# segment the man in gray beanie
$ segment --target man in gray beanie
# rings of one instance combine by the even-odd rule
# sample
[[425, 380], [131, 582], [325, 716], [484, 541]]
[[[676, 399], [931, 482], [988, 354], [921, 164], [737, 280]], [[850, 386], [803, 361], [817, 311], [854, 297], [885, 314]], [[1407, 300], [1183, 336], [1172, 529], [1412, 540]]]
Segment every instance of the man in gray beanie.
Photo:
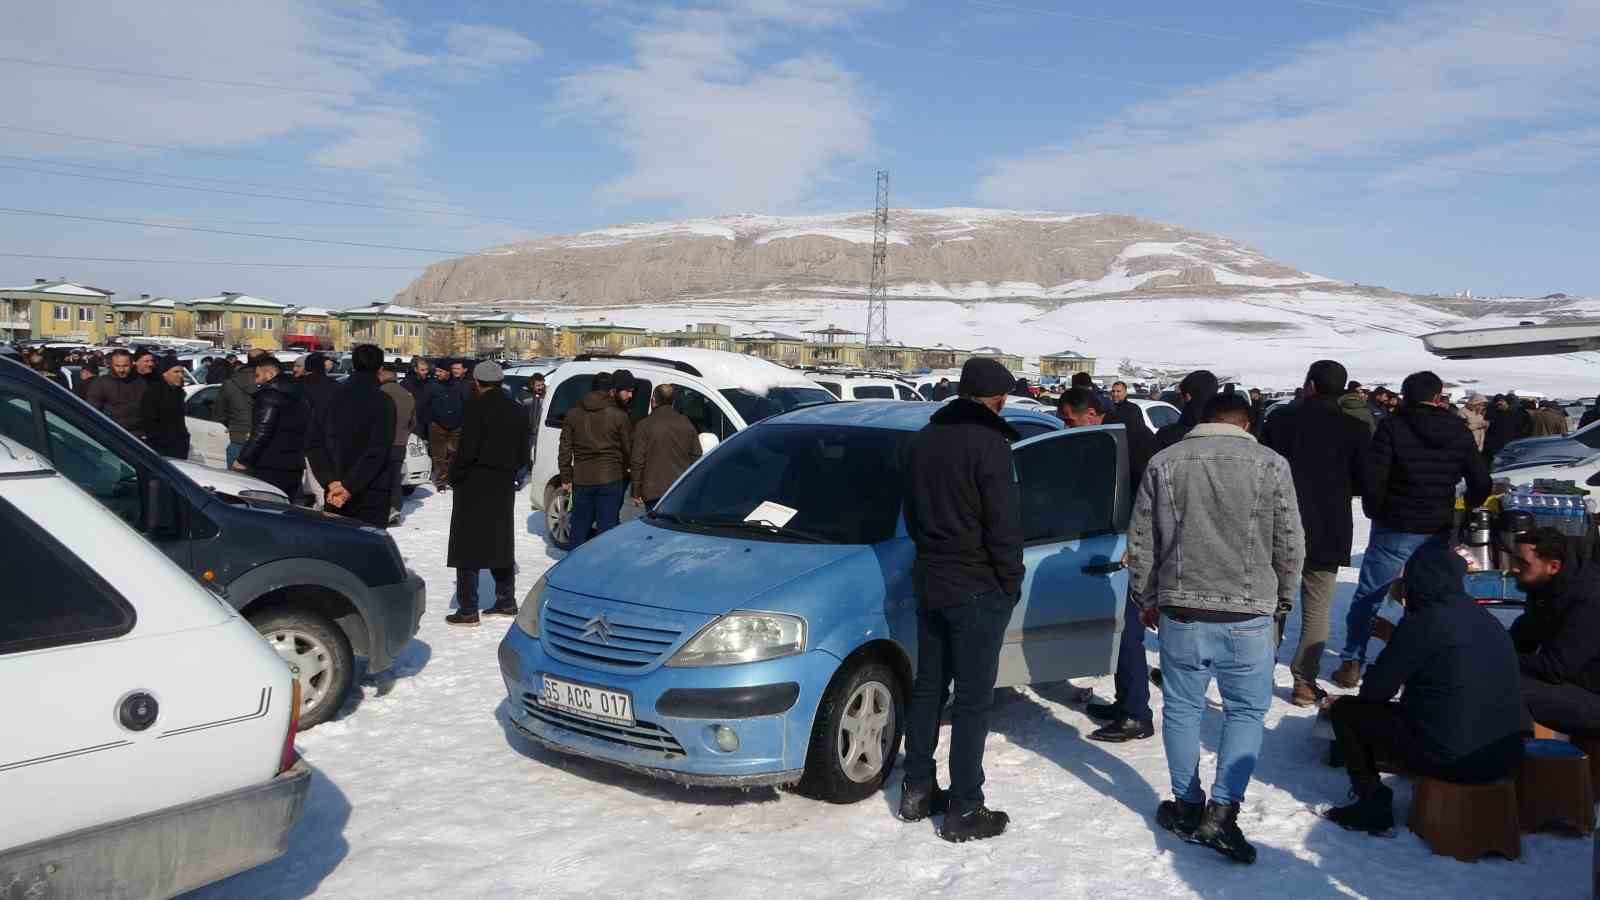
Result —
[[[1020, 593], [1024, 572], [1021, 503], [1009, 445], [1021, 436], [999, 414], [1016, 381], [1003, 365], [993, 359], [975, 358], [964, 364], [957, 399], [940, 408], [909, 443], [905, 457], [905, 514], [907, 529], [917, 548], [912, 585], [918, 601], [918, 654], [915, 681], [907, 715], [904, 781], [898, 817], [913, 822], [947, 810], [940, 836], [949, 842], [997, 837], [1007, 827], [1009, 816], [984, 806], [982, 757], [1003, 636]], [[934, 758], [946, 687], [954, 679], [948, 794], [938, 788]]]
[[449, 625], [475, 627], [479, 624], [478, 587], [480, 569], [489, 568], [494, 579], [496, 603], [485, 614], [511, 616], [517, 615], [514, 578], [514, 508], [515, 482], [518, 472], [529, 463], [528, 420], [521, 407], [502, 389], [503, 371], [494, 361], [479, 362], [473, 371], [475, 387], [465, 406], [458, 449], [450, 467], [449, 478], [454, 494], [446, 564], [457, 570], [457, 612], [446, 617]]

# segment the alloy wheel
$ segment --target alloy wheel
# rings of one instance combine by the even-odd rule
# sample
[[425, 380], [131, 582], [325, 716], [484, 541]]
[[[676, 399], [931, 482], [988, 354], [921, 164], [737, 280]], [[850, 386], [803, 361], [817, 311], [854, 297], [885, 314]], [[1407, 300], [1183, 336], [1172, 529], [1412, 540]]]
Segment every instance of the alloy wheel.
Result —
[[333, 658], [331, 650], [315, 637], [305, 632], [287, 628], [272, 631], [263, 636], [287, 664], [300, 687], [302, 712], [316, 707], [326, 696], [333, 680]]
[[850, 780], [857, 783], [869, 783], [880, 776], [895, 735], [895, 713], [893, 696], [888, 686], [875, 680], [858, 685], [847, 700], [840, 720], [837, 747], [841, 769]]

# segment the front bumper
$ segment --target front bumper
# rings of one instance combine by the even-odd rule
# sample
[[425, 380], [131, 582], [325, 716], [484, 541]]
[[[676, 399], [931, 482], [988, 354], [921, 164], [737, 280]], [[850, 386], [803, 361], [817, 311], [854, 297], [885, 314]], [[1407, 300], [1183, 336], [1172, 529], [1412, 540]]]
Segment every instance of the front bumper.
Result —
[[167, 897], [187, 892], [270, 861], [284, 854], [289, 830], [302, 815], [312, 769], [301, 760], [293, 768], [267, 782], [125, 820], [94, 827], [0, 852], [0, 883], [7, 897]]
[[[802, 776], [815, 710], [840, 661], [821, 650], [783, 659], [725, 667], [691, 668], [658, 667], [640, 674], [610, 673], [569, 664], [545, 654], [541, 643], [513, 624], [499, 647], [499, 661], [508, 692], [509, 719], [520, 733], [558, 752], [605, 761], [637, 772], [692, 786], [739, 787], [793, 784]], [[627, 692], [632, 696], [636, 726], [632, 728], [593, 722], [542, 706], [538, 701], [543, 674], [586, 685]], [[713, 730], [721, 724], [733, 729], [739, 738], [739, 749], [729, 753], [718, 748]]]
[[413, 571], [408, 569], [406, 578], [400, 583], [371, 589], [379, 622], [375, 633], [369, 635], [368, 668], [369, 673], [378, 673], [388, 668], [399, 653], [417, 633], [426, 607], [426, 582]]

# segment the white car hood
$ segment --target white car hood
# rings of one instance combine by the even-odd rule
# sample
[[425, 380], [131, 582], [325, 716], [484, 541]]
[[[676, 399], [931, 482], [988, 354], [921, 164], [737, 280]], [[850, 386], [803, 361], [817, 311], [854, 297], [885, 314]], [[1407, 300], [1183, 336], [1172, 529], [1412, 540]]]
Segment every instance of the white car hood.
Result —
[[169, 459], [168, 461], [180, 471], [202, 487], [210, 489], [216, 492], [233, 496], [241, 496], [247, 491], [273, 496], [288, 502], [288, 498], [277, 488], [265, 482], [237, 472], [212, 468], [185, 460]]

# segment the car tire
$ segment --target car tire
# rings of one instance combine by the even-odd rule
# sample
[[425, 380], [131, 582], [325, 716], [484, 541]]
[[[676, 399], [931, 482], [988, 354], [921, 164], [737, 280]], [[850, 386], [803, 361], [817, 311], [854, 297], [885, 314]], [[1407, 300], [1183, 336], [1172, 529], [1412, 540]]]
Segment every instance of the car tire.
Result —
[[558, 485], [547, 487], [544, 505], [546, 533], [552, 543], [561, 549], [570, 549], [571, 515], [571, 493], [562, 491]]
[[893, 668], [877, 659], [868, 656], [850, 663], [836, 674], [818, 706], [806, 759], [806, 768], [794, 792], [822, 801], [841, 804], [856, 803], [879, 791], [895, 764], [903, 731], [904, 713], [904, 690]]
[[354, 657], [348, 638], [336, 624], [321, 613], [292, 607], [274, 607], [248, 619], [267, 642], [288, 664], [301, 689], [299, 730], [304, 731], [332, 718], [341, 707], [354, 682]]

